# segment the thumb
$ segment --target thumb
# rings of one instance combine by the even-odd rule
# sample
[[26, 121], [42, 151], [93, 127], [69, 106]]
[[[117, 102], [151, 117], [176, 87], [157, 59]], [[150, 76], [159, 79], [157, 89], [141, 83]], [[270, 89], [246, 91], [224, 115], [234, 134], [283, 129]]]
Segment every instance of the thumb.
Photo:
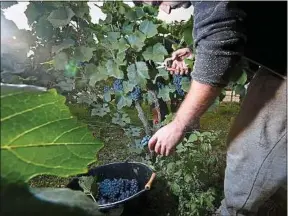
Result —
[[151, 139], [149, 140], [148, 145], [150, 151], [154, 151], [155, 146], [157, 142], [157, 135], [155, 135], [157, 134], [153, 135]]
[[172, 60], [175, 60], [177, 58], [179, 58], [177, 57], [181, 54], [181, 50], [177, 50], [172, 53], [172, 58], [171, 56]]

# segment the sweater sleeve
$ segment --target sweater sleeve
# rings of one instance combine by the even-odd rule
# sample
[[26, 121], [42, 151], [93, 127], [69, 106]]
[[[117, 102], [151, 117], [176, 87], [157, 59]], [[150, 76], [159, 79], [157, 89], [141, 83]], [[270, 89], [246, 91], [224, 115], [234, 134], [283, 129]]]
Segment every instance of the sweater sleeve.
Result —
[[193, 35], [194, 41], [195, 59], [193, 71], [191, 74], [193, 80], [209, 85], [223, 87], [227, 85], [232, 73], [244, 52], [244, 46], [246, 42], [246, 37], [244, 29], [244, 22], [246, 14], [237, 7], [237, 2], [229, 1], [225, 1], [209, 2], [203, 1], [194, 3], [194, 24]]

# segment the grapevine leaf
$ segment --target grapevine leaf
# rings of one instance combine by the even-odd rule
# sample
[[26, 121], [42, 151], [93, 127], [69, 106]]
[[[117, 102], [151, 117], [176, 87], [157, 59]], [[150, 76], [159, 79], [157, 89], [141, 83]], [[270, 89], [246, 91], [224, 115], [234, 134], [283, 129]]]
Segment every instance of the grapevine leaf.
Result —
[[95, 51], [95, 48], [88, 47], [82, 46], [75, 48], [74, 58], [78, 61], [81, 62], [90, 61], [90, 59], [91, 59], [93, 55], [93, 51]]
[[162, 68], [158, 69], [159, 72], [157, 73], [153, 81], [154, 85], [156, 82], [158, 77], [162, 77], [164, 80], [168, 80], [169, 79], [169, 75], [168, 71]]
[[68, 63], [68, 57], [66, 53], [64, 52], [59, 52], [61, 53], [57, 53], [54, 57], [54, 61], [53, 61], [55, 69], [58, 70], [65, 70], [65, 67]]
[[154, 23], [148, 20], [144, 20], [143, 23], [142, 21], [139, 27], [139, 30], [143, 33], [144, 33], [147, 38], [150, 38], [154, 36], [158, 33], [157, 29], [157, 25], [153, 24]]
[[135, 11], [138, 18], [143, 18], [141, 17], [145, 16], [145, 13], [142, 8], [138, 7], [134, 9], [136, 10]]
[[119, 46], [119, 52], [122, 52], [128, 49], [129, 47], [128, 43], [127, 42], [124, 38], [120, 38], [119, 41], [118, 46], [119, 44], [118, 48]]
[[61, 81], [55, 85], [59, 87], [61, 87], [59, 88], [63, 91], [73, 91], [71, 90], [75, 89], [75, 80], [74, 80], [67, 78], [66, 80]]
[[18, 3], [17, 1], [4, 1], [2, 2], [1, 0], [1, 9], [6, 9]]
[[85, 14], [89, 14], [90, 10], [88, 4], [87, 6], [87, 2], [86, 5], [84, 1], [83, 4], [79, 7], [75, 8], [74, 12], [76, 16], [80, 18], [84, 18]]
[[82, 191], [86, 194], [90, 194], [91, 193], [92, 185], [94, 181], [94, 177], [92, 176], [82, 176], [78, 178], [79, 180], [79, 186], [84, 190]]
[[128, 20], [135, 21], [133, 20], [137, 19], [137, 15], [135, 11], [131, 10], [130, 10], [125, 14], [125, 18], [127, 18]]
[[108, 76], [106, 68], [100, 65], [101, 66], [96, 67], [96, 65], [92, 64], [87, 64], [85, 68], [85, 72], [90, 75], [89, 85], [93, 87], [94, 87], [96, 83], [100, 81], [105, 80], [109, 77]]
[[102, 104], [104, 105], [98, 104], [96, 104], [92, 110], [91, 112], [91, 116], [95, 116], [95, 115], [103, 117], [104, 116], [108, 113], [110, 112], [110, 108], [109, 108], [108, 104]]
[[162, 87], [164, 88], [159, 89], [158, 98], [162, 98], [165, 102], [170, 101], [170, 88], [167, 86]]
[[131, 23], [131, 24], [124, 23], [122, 28], [122, 32], [125, 34], [129, 35], [133, 33], [134, 24]]
[[153, 104], [154, 102], [154, 98], [151, 92], [149, 90], [146, 95], [145, 93], [146, 99], [149, 105]]
[[126, 65], [125, 60], [126, 55], [125, 51], [121, 52], [118, 52], [116, 62], [119, 66], [124, 65]]
[[29, 26], [30, 25], [37, 20], [38, 20], [38, 19], [41, 14], [37, 9], [32, 1], [30, 4], [28, 4], [27, 8], [24, 13], [25, 13], [25, 14], [27, 18]]
[[235, 93], [241, 95], [239, 96], [244, 96], [246, 94], [246, 90], [244, 86], [240, 84], [238, 84], [233, 88], [235, 89]]
[[155, 62], [162, 62], [164, 59], [165, 55], [168, 55], [167, 51], [164, 46], [159, 43], [158, 43], [151, 47], [151, 46], [146, 49], [143, 53], [142, 55], [146, 61], [151, 60], [153, 60]]
[[117, 109], [119, 109], [119, 110], [126, 106], [130, 107], [132, 104], [132, 99], [126, 96], [122, 95], [121, 95], [119, 100], [117, 104]]
[[127, 136], [134, 137], [139, 137], [141, 134], [142, 128], [138, 127], [130, 126], [129, 128], [125, 129], [125, 133]]
[[89, 93], [85, 91], [83, 92], [79, 92], [77, 95], [77, 103], [82, 104], [80, 103], [85, 103], [89, 105], [90, 105], [95, 101], [97, 100], [97, 96], [94, 94]]
[[72, 17], [75, 15], [71, 8], [67, 7], [64, 7], [57, 9], [51, 12], [47, 19], [55, 28], [61, 27], [66, 25], [70, 22]]
[[70, 39], [65, 39], [61, 44], [54, 46], [52, 46], [52, 53], [58, 53], [65, 49], [69, 48], [75, 44], [74, 40]]
[[123, 15], [125, 14], [125, 6], [124, 8], [121, 4], [119, 7], [119, 13]]
[[181, 83], [182, 89], [186, 92], [188, 92], [190, 88], [191, 82], [189, 78], [187, 77], [182, 77]]
[[117, 63], [112, 60], [108, 60], [106, 64], [107, 72], [109, 75], [110, 76], [114, 77], [118, 79], [122, 79], [124, 78], [124, 74], [123, 71], [120, 70], [118, 65], [117, 64]]
[[123, 89], [125, 94], [126, 94], [131, 91], [133, 90], [133, 88], [137, 85], [134, 83], [132, 83], [128, 81], [123, 81]]
[[130, 119], [128, 115], [125, 113], [114, 113], [114, 115], [112, 119], [112, 123], [120, 125], [120, 126], [124, 127], [125, 125], [130, 123]]
[[144, 62], [136, 62], [135, 64], [129, 65], [129, 67], [127, 69], [128, 74], [128, 78], [131, 83], [139, 84], [141, 87], [145, 87], [147, 80], [145, 80], [150, 78], [150, 77], [148, 73], [148, 69], [146, 63]]
[[113, 43], [117, 42], [117, 40], [120, 36], [120, 32], [108, 32], [107, 34], [107, 38], [109, 42]]
[[189, 136], [188, 141], [189, 142], [194, 142], [198, 140], [198, 138], [196, 134], [194, 133], [193, 133]]
[[184, 37], [184, 41], [185, 41], [187, 45], [191, 45], [193, 42], [192, 31], [192, 27], [193, 26], [189, 27], [185, 29], [184, 29], [183, 33]]
[[236, 82], [236, 83], [240, 85], [244, 85], [246, 83], [247, 79], [247, 73], [243, 70], [241, 75]]
[[139, 31], [137, 31], [133, 34], [129, 35], [127, 39], [131, 47], [137, 51], [141, 51], [143, 47], [144, 45], [145, 47], [145, 42], [144, 44], [145, 39], [145, 35]]
[[187, 57], [184, 61], [185, 63], [188, 67], [189, 68], [193, 68], [194, 62], [192, 59], [187, 59]]
[[36, 35], [40, 37], [40, 38], [47, 39], [51, 39], [53, 35], [54, 32], [52, 24], [47, 20], [45, 16], [42, 16], [37, 22], [35, 28]]
[[103, 145], [91, 135], [86, 125], [79, 122], [72, 116], [68, 108], [65, 104], [65, 97], [57, 94], [56, 90], [52, 89], [47, 91], [41, 87], [9, 85], [1, 84], [1, 129], [3, 133], [1, 137], [1, 154], [2, 158], [1, 165], [1, 177], [5, 178], [11, 182], [27, 181], [33, 176], [40, 174], [47, 174], [56, 175], [64, 177], [71, 175], [87, 172], [87, 165], [96, 160], [95, 154]]

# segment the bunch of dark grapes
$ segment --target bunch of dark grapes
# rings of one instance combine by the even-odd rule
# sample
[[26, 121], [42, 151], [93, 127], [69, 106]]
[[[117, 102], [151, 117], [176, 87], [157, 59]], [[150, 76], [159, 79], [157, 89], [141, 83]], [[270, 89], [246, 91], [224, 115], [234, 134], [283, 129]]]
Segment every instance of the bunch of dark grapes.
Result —
[[177, 93], [181, 96], [184, 96], [185, 92], [182, 90], [181, 85], [182, 76], [180, 75], [173, 75], [173, 84], [175, 85]]
[[139, 86], [135, 86], [137, 87], [134, 87], [133, 91], [131, 92], [131, 96], [132, 100], [137, 101], [141, 98], [141, 88]]
[[113, 88], [115, 92], [119, 92], [123, 91], [123, 84], [121, 79], [116, 79], [113, 84]]
[[109, 86], [104, 86], [104, 93], [108, 92], [109, 90]]
[[147, 135], [146, 136], [142, 138], [141, 142], [141, 146], [146, 146], [151, 138], [151, 136]]
[[164, 84], [160, 82], [155, 83], [157, 84], [158, 89], [162, 89], [164, 86]]
[[139, 191], [139, 188], [138, 183], [136, 179], [129, 180], [120, 178], [121, 179], [106, 179], [99, 183], [98, 199], [98, 203], [101, 205], [115, 202], [120, 201], [129, 197], [135, 194]]

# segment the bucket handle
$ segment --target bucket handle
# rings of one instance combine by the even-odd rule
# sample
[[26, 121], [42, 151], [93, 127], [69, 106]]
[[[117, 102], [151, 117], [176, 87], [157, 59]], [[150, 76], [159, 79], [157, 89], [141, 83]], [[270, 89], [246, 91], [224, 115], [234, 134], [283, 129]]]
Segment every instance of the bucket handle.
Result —
[[156, 176], [156, 174], [157, 173], [153, 172], [148, 182], [146, 183], [145, 188], [146, 190], [150, 190], [153, 182]]

